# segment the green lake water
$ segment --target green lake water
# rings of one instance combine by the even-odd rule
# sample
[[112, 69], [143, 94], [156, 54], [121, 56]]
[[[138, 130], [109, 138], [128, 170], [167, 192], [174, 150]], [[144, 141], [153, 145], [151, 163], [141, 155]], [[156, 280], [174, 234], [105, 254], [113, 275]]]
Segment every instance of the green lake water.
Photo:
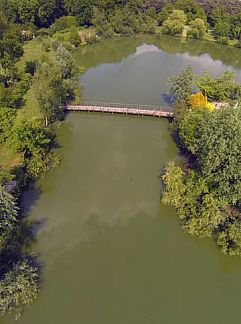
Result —
[[[167, 120], [151, 118], [79, 113], [67, 114], [65, 123], [57, 130], [62, 158], [62, 165], [25, 193], [24, 204], [32, 220], [37, 222], [36, 230], [37, 240], [33, 247], [43, 265], [42, 274], [42, 286], [39, 298], [30, 308], [25, 310], [18, 324], [239, 324], [241, 320], [240, 310], [241, 290], [241, 259], [222, 256], [213, 241], [196, 239], [184, 233], [180, 227], [174, 210], [160, 204], [160, 173], [169, 160], [181, 161], [178, 150], [171, 137]], [[85, 100], [98, 101], [149, 104], [165, 104], [168, 76], [181, 70], [190, 63], [196, 73], [207, 70], [216, 75], [228, 69], [236, 71], [241, 80], [241, 51], [209, 43], [192, 41], [184, 42], [180, 39], [147, 37], [110, 40], [82, 48], [76, 54], [77, 63], [87, 66], [87, 72], [80, 77]], [[11, 316], [0, 320], [1, 324], [15, 323]]]

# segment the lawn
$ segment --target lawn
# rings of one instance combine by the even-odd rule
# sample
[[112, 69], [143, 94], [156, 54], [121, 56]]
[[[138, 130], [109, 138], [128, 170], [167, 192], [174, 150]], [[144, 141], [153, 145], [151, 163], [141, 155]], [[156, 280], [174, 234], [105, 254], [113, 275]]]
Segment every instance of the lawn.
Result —
[[[19, 108], [17, 119], [24, 119], [41, 118], [42, 116], [39, 105], [32, 87], [27, 91], [27, 92], [25, 96], [24, 97], [24, 105], [20, 110]], [[24, 47], [24, 54], [20, 60], [17, 65], [19, 69], [24, 69], [26, 61], [34, 61], [40, 59], [43, 54], [42, 41], [37, 38], [31, 41], [26, 43]]]
[[0, 167], [2, 167], [4, 169], [9, 169], [22, 164], [23, 160], [21, 155], [16, 153], [13, 153], [7, 146], [5, 142], [4, 144], [0, 144]]
[[[30, 88], [27, 92], [24, 97], [24, 106], [18, 110], [17, 117], [16, 121], [21, 120], [25, 120], [35, 118], [40, 118], [42, 117], [38, 103], [34, 93], [33, 88]], [[24, 69], [26, 61], [33, 61], [41, 57], [43, 52], [41, 42], [37, 39], [35, 39], [26, 43], [24, 47], [24, 55], [17, 64], [17, 66], [20, 70]], [[8, 148], [6, 143], [0, 145], [0, 167], [8, 169], [22, 164], [23, 161], [21, 155], [14, 153]]]

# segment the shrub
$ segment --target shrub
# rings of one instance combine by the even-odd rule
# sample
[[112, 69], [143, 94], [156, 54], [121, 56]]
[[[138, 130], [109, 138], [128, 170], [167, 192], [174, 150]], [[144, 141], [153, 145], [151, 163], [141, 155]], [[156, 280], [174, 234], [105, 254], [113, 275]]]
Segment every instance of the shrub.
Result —
[[187, 33], [187, 36], [192, 38], [199, 39], [203, 39], [204, 36], [206, 32], [206, 27], [205, 23], [202, 19], [198, 18], [197, 18], [193, 21], [191, 21], [190, 26], [190, 28]]
[[219, 37], [218, 39], [217, 37], [217, 42], [222, 45], [229, 45], [229, 41], [228, 37]]
[[67, 29], [74, 27], [77, 27], [77, 22], [75, 17], [69, 16], [63, 16], [58, 19], [51, 25], [50, 29], [50, 33], [53, 34], [54, 34], [59, 31]]
[[36, 267], [31, 266], [28, 261], [20, 261], [14, 265], [12, 269], [5, 274], [2, 280], [0, 280], [0, 314], [3, 315], [15, 311], [16, 315], [15, 319], [17, 319], [21, 316], [22, 310], [24, 305], [28, 305], [33, 302], [34, 299], [36, 299], [38, 292], [38, 271]]
[[195, 94], [190, 95], [189, 100], [188, 102], [191, 108], [206, 107], [207, 103], [208, 103], [206, 95], [205, 97], [202, 92], [198, 92]]
[[16, 110], [11, 108], [0, 108], [0, 143], [2, 143], [10, 136], [11, 132], [14, 122], [16, 114]]
[[181, 35], [184, 29], [187, 19], [186, 15], [185, 14], [182, 10], [173, 10], [173, 11], [167, 20], [164, 21], [162, 27], [162, 31], [163, 33], [175, 36], [176, 35]]
[[72, 27], [72, 28], [66, 30], [60, 31], [57, 32], [53, 37], [53, 39], [57, 40], [61, 42], [68, 42], [75, 46], [76, 47], [80, 45], [80, 38], [78, 29], [76, 27]]

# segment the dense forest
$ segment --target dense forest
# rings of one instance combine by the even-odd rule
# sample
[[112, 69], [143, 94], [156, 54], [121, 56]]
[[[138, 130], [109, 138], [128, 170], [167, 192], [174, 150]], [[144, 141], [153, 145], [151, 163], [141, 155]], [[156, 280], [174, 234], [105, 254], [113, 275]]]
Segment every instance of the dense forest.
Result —
[[[213, 33], [214, 37], [221, 43], [228, 44], [228, 40], [240, 40], [241, 5], [240, 1], [236, 0], [221, 1], [201, 0], [178, 0], [174, 1], [158, 0], [134, 0], [128, 1], [122, 0], [116, 1], [104, 0], [59, 0], [43, 1], [35, 0], [31, 1], [19, 0], [4, 1], [0, 3], [0, 10], [10, 22], [25, 25], [26, 29], [34, 30], [49, 27], [59, 18], [63, 16], [75, 16], [78, 26], [94, 26], [98, 34], [109, 38], [115, 34], [131, 35], [135, 33], [155, 33], [157, 25], [161, 27], [161, 31], [172, 35], [178, 35], [183, 34], [183, 30], [187, 27], [188, 37], [199, 38], [203, 38], [206, 31], [210, 29]], [[54, 26], [58, 29], [63, 29], [66, 24], [62, 19], [62, 25]], [[239, 46], [239, 42], [235, 43]]]
[[[179, 0], [173, 1], [155, 0], [9, 0], [0, 2], [0, 195], [0, 315], [15, 312], [16, 318], [20, 316], [24, 305], [28, 305], [37, 297], [40, 279], [40, 268], [38, 260], [27, 251], [32, 239], [31, 225], [26, 219], [20, 203], [22, 190], [28, 183], [37, 179], [59, 163], [59, 159], [51, 150], [56, 144], [53, 124], [65, 118], [61, 106], [80, 99], [77, 78], [79, 70], [72, 56], [72, 51], [81, 44], [95, 42], [102, 37], [110, 37], [120, 35], [132, 35], [140, 33], [162, 33], [200, 39], [206, 39], [241, 47], [241, 2], [237, 0]], [[241, 254], [241, 224], [238, 217], [240, 210], [240, 121], [240, 108], [224, 109], [213, 111], [211, 103], [201, 97], [202, 110], [188, 109], [196, 103], [197, 97], [191, 98], [190, 86], [177, 102], [178, 110], [176, 114], [175, 131], [183, 148], [189, 155], [190, 171], [187, 176], [179, 167], [172, 164], [168, 167], [165, 180], [167, 191], [163, 199], [165, 203], [171, 204], [183, 211], [180, 215], [184, 227], [193, 234], [200, 236], [216, 235], [218, 243], [223, 251], [232, 254]], [[209, 100], [237, 100], [240, 96], [240, 87], [236, 84], [232, 75], [227, 74], [222, 78], [215, 80], [208, 76], [199, 79], [197, 85]], [[180, 96], [175, 85], [179, 82], [189, 85], [193, 80], [192, 72], [188, 72], [172, 82], [172, 92]], [[223, 140], [219, 133], [221, 128], [229, 132], [228, 140]], [[212, 154], [213, 143], [221, 148], [216, 155]], [[222, 169], [217, 178], [213, 176], [221, 162]], [[168, 193], [173, 191], [179, 201], [174, 202]], [[179, 187], [172, 188], [172, 176]], [[197, 123], [201, 121], [201, 133], [197, 131]], [[198, 219], [200, 209], [204, 218]], [[210, 222], [211, 212], [216, 216]], [[208, 151], [210, 160], [204, 159]], [[210, 131], [214, 136], [209, 139]]]

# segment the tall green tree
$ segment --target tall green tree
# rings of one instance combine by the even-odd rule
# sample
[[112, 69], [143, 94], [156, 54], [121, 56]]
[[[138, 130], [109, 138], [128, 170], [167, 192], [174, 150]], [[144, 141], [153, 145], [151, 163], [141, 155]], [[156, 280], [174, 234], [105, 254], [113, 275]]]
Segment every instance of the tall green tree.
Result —
[[171, 4], [169, 3], [167, 4], [166, 4], [158, 14], [157, 19], [159, 25], [162, 25], [163, 22], [168, 19], [172, 12], [173, 12], [174, 8], [175, 7]]
[[206, 33], [207, 28], [205, 23], [204, 20], [200, 19], [201, 18], [196, 18], [196, 19], [190, 22], [190, 28], [187, 35], [190, 37], [197, 39], [203, 39]]
[[34, 87], [37, 99], [39, 103], [42, 112], [45, 118], [46, 126], [50, 123], [63, 117], [63, 111], [61, 105], [65, 103], [65, 99], [67, 98], [67, 90], [62, 78], [61, 72], [56, 66], [51, 63], [43, 62], [38, 68], [35, 75], [35, 85]]
[[97, 0], [64, 0], [64, 7], [68, 14], [76, 17], [79, 24], [82, 25], [91, 25], [92, 21], [93, 13], [93, 7], [97, 4]]
[[177, 214], [181, 221], [183, 229], [192, 235], [200, 237], [210, 237], [218, 227], [225, 219], [225, 214], [222, 210], [221, 204], [215, 196], [210, 192], [207, 184], [204, 178], [199, 176], [197, 172], [191, 171], [186, 177], [180, 167], [177, 166], [173, 163], [169, 163], [166, 169], [165, 175], [163, 177], [165, 188], [162, 199], [163, 203], [177, 208]]
[[187, 18], [183, 10], [174, 10], [173, 11], [166, 21], [164, 21], [162, 25], [162, 32], [173, 36], [181, 35], [183, 32], [185, 25], [187, 21]]
[[187, 17], [188, 22], [190, 22], [198, 18], [206, 21], [207, 18], [205, 13], [202, 7], [197, 1], [193, 0], [177, 0], [175, 4], [175, 7], [180, 10], [183, 10]]
[[225, 202], [233, 204], [236, 204], [241, 197], [241, 106], [224, 108], [215, 111], [211, 114], [204, 115], [203, 119], [199, 126], [198, 151], [198, 163], [201, 173], [206, 180], [212, 190]]
[[176, 75], [171, 76], [169, 80], [170, 91], [174, 96], [176, 100], [186, 102], [193, 91], [194, 79], [194, 74], [193, 74], [191, 66], [189, 65], [185, 70]]

